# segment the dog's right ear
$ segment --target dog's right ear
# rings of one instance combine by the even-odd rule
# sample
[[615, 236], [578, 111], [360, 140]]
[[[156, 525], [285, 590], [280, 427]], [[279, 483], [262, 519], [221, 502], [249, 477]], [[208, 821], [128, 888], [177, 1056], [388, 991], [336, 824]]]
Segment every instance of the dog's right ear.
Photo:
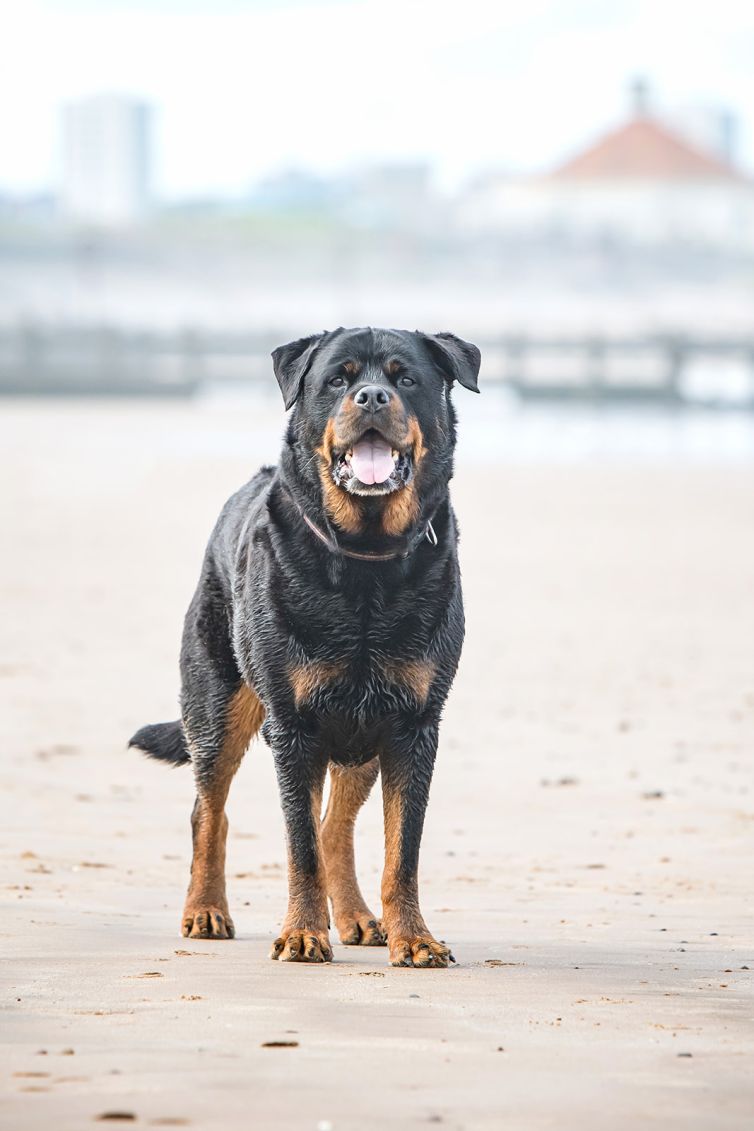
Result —
[[315, 353], [325, 334], [321, 333], [277, 347], [272, 353], [274, 372], [282, 393], [286, 409], [290, 409], [300, 395], [304, 378], [309, 369]]
[[457, 382], [473, 392], [480, 393], [477, 382], [481, 361], [481, 353], [477, 346], [461, 339], [449, 332], [427, 334], [417, 331], [417, 333], [429, 349], [435, 363], [451, 386]]

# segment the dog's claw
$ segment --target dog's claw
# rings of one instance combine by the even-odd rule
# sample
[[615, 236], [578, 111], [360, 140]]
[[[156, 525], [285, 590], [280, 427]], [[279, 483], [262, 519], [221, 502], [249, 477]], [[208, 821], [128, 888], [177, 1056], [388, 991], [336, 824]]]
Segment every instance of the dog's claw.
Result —
[[412, 938], [401, 938], [389, 941], [390, 951], [390, 964], [394, 966], [425, 968], [446, 968], [455, 960], [448, 947], [429, 936], [416, 936]]
[[322, 963], [332, 961], [333, 955], [326, 931], [314, 931], [302, 929], [293, 929], [287, 931], [274, 942], [270, 955], [270, 959], [291, 962]]
[[185, 909], [182, 922], [182, 935], [187, 938], [220, 940], [235, 938], [235, 928], [232, 920], [228, 913], [213, 906], [206, 907], [194, 907]]
[[342, 944], [349, 946], [384, 946], [386, 942], [386, 935], [381, 921], [374, 918], [371, 912], [360, 913], [356, 912], [346, 915], [339, 915], [336, 923]]

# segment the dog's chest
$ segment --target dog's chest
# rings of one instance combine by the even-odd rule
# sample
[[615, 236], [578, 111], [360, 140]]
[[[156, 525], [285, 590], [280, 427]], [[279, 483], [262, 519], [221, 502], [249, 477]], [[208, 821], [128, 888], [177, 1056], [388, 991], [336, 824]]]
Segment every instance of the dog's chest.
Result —
[[429, 657], [430, 627], [419, 615], [410, 593], [388, 602], [380, 593], [370, 599], [326, 601], [308, 612], [298, 609], [296, 628], [289, 643], [289, 675], [297, 706], [314, 706], [321, 712], [348, 713], [376, 717], [399, 707], [422, 706], [427, 700], [437, 667]]

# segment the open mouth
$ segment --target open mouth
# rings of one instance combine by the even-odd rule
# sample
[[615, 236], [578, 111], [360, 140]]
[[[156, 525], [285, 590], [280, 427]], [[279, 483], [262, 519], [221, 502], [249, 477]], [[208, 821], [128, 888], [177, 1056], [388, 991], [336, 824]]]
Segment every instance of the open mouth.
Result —
[[349, 448], [335, 458], [333, 464], [333, 477], [336, 483], [353, 494], [368, 495], [385, 494], [405, 486], [410, 480], [413, 468], [411, 454], [393, 447], [381, 433], [374, 429], [369, 429]]

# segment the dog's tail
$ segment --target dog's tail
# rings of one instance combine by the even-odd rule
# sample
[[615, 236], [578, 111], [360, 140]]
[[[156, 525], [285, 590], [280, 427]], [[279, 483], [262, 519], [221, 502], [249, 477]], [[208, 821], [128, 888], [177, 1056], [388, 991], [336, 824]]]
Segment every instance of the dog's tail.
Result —
[[129, 748], [136, 748], [149, 757], [177, 766], [187, 764], [191, 759], [181, 721], [146, 725], [138, 730], [128, 743]]

